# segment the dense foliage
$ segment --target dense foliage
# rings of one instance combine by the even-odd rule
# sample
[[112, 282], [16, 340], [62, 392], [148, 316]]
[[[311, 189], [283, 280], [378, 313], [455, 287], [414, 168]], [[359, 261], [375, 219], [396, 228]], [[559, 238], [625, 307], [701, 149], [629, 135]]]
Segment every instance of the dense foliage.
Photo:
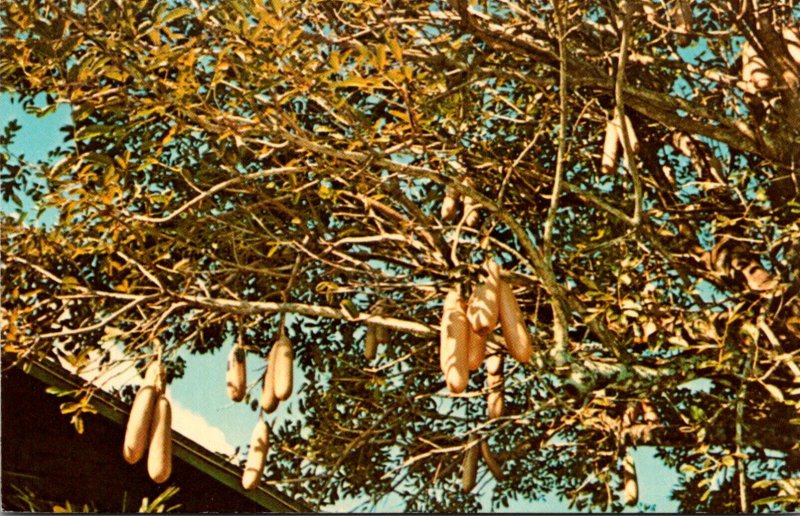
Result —
[[[23, 361], [59, 354], [76, 364], [115, 341], [140, 367], [162, 345], [171, 381], [179, 381], [186, 364], [175, 355], [180, 348], [202, 353], [229, 346], [240, 330], [251, 353], [266, 356], [284, 313], [300, 372], [296, 395], [312, 431], [301, 432], [304, 421], [276, 420], [266, 475], [289, 494], [324, 505], [342, 496], [401, 494], [409, 511], [461, 511], [479, 509], [478, 492], [493, 488], [492, 507], [556, 492], [580, 509], [621, 509], [622, 460], [629, 446], [656, 445], [665, 464], [685, 473], [674, 495], [683, 511], [796, 509], [800, 474], [800, 359], [798, 160], [800, 156], [800, 65], [791, 36], [800, 14], [791, 0], [665, 1], [410, 1], [190, 0], [22, 0], [0, 2], [0, 84], [33, 112], [46, 113], [63, 103], [72, 109], [62, 146], [40, 164], [3, 150], [3, 200], [58, 210], [58, 224], [45, 226], [3, 215], [2, 354]], [[486, 422], [485, 370], [473, 373], [466, 395], [449, 395], [438, 364], [438, 328], [444, 291], [458, 284], [468, 295], [487, 256], [501, 263], [527, 318], [537, 351], [528, 365], [506, 359], [505, 417]], [[504, 479], [495, 483], [483, 469], [476, 490], [461, 492], [459, 467], [470, 435], [480, 435], [503, 462]], [[614, 113], [627, 115], [639, 144], [622, 132], [618, 162], [601, 169], [606, 128]], [[742, 79], [741, 45], [746, 41], [758, 51], [770, 79], [766, 89]], [[480, 206], [477, 224], [467, 225], [462, 202], [455, 220], [443, 221], [439, 211], [446, 190]], [[389, 327], [390, 339], [373, 362], [363, 358], [364, 320]], [[634, 416], [644, 399], [657, 411], [657, 422]], [[7, 149], [19, 126], [6, 119], [1, 141]], [[356, 304], [357, 318], [339, 307], [344, 300]]]

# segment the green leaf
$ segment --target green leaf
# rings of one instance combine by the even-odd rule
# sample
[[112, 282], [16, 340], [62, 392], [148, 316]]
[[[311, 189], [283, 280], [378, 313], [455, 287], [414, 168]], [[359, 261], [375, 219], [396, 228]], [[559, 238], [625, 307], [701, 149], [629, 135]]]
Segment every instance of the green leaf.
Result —
[[796, 502], [800, 499], [796, 496], [773, 496], [760, 499], [753, 502], [753, 505], [764, 505], [776, 503], [789, 503]]
[[70, 276], [64, 276], [62, 279], [62, 287], [69, 290], [80, 286], [79, 280], [77, 278]]
[[76, 141], [81, 141], [89, 139], [98, 136], [107, 135], [111, 133], [115, 130], [115, 126], [99, 125], [90, 125], [79, 130], [75, 138]]
[[193, 13], [193, 9], [187, 6], [183, 6], [177, 8], [170, 11], [165, 15], [161, 18], [160, 23], [166, 25], [173, 21]]
[[62, 389], [58, 387], [53, 386], [46, 388], [46, 392], [53, 395], [60, 397], [68, 396], [74, 393], [76, 391], [70, 390]]
[[357, 308], [352, 301], [346, 299], [340, 302], [342, 307], [352, 318], [356, 318], [359, 316], [359, 312]]
[[770, 384], [765, 383], [760, 381], [761, 384], [769, 393], [776, 401], [783, 403], [785, 399], [781, 390], [777, 386]]
[[319, 185], [318, 193], [319, 197], [326, 200], [332, 198], [334, 193], [333, 189], [329, 186], [324, 184]]

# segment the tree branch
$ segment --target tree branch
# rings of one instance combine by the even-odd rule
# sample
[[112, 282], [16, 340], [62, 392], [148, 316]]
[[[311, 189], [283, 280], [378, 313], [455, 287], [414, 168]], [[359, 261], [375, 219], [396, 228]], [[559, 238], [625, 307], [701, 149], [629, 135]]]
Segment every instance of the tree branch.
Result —
[[634, 213], [631, 219], [634, 226], [638, 226], [641, 222], [643, 197], [642, 186], [631, 140], [628, 124], [625, 113], [623, 92], [625, 85], [625, 71], [627, 64], [629, 43], [631, 27], [632, 1], [626, 1], [624, 4], [622, 38], [620, 47], [617, 74], [614, 91], [616, 104], [616, 110], [620, 126], [620, 138], [623, 145], [625, 160], [634, 185]]
[[566, 145], [566, 127], [568, 119], [567, 104], [567, 54], [565, 16], [563, 3], [558, 1], [555, 6], [558, 30], [559, 62], [559, 124], [556, 168], [551, 197], [543, 232], [543, 252], [545, 259], [549, 260], [552, 252], [552, 233], [558, 207], [562, 186]]

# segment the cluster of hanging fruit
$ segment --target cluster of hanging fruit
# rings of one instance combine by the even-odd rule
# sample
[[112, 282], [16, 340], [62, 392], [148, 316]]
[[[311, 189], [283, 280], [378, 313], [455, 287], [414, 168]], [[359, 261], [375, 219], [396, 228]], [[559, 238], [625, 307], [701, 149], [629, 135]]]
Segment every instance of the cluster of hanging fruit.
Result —
[[[486, 357], [487, 342], [499, 321], [508, 353], [521, 363], [528, 363], [533, 351], [531, 338], [524, 321], [524, 317], [511, 288], [501, 277], [500, 265], [489, 259], [485, 266], [486, 280], [474, 289], [469, 301], [464, 300], [457, 289], [451, 289], [445, 297], [440, 329], [440, 366], [449, 390], [453, 393], [461, 393], [466, 389], [470, 372], [478, 369]], [[502, 355], [494, 351], [487, 361], [487, 369], [490, 375], [500, 375], [499, 383], [496, 378], [490, 381], [502, 384]]]
[[[451, 289], [445, 297], [440, 329], [440, 366], [449, 391], [456, 394], [463, 392], [468, 385], [469, 373], [478, 369], [485, 360], [487, 372], [487, 415], [491, 419], [503, 416], [504, 406], [503, 383], [503, 352], [488, 339], [500, 323], [506, 349], [513, 358], [522, 363], [529, 362], [533, 353], [532, 340], [524, 321], [524, 317], [510, 285], [502, 279], [500, 266], [494, 260], [488, 260], [484, 266], [485, 280], [474, 289], [468, 301], [463, 300], [458, 289]], [[482, 441], [478, 444], [473, 440], [468, 444], [462, 467], [462, 488], [468, 492], [474, 488], [479, 452], [492, 474], [499, 480], [503, 478], [500, 465], [491, 453], [487, 444]]]
[[[743, 84], [743, 89], [752, 94], [773, 88], [774, 84], [774, 77], [763, 58], [759, 56], [758, 51], [746, 40], [742, 46], [742, 70], [741, 77]], [[789, 27], [782, 27], [780, 31], [789, 54], [796, 63], [800, 66], [800, 36], [798, 32]], [[790, 83], [795, 80], [790, 75], [784, 75], [784, 79]]]
[[[286, 401], [291, 394], [293, 386], [293, 362], [294, 356], [292, 343], [281, 330], [280, 336], [271, 348], [267, 358], [267, 366], [263, 377], [260, 404], [261, 410], [266, 413], [272, 413], [278, 406], [280, 401]], [[247, 490], [254, 489], [260, 481], [265, 465], [269, 442], [269, 427], [260, 414], [251, 436], [250, 446], [242, 478], [242, 487]], [[231, 348], [228, 359], [226, 380], [229, 397], [236, 402], [243, 400], [247, 391], [246, 374], [246, 352], [241, 340]]]
[[[389, 338], [388, 329], [384, 326], [367, 322], [367, 328], [365, 340], [364, 355], [367, 360], [373, 360], [377, 354], [378, 345], [388, 343]], [[374, 312], [379, 316], [382, 312], [382, 306], [379, 302], [374, 308]]]
[[462, 464], [462, 488], [465, 492], [469, 492], [474, 488], [477, 478], [478, 459], [479, 455], [497, 481], [503, 481], [503, 475], [501, 465], [491, 452], [486, 442], [473, 437], [467, 446]]
[[[128, 463], [133, 464], [139, 461], [149, 445], [148, 472], [154, 482], [164, 483], [171, 475], [172, 457], [171, 412], [170, 404], [165, 395], [165, 371], [159, 357], [147, 367], [144, 381], [136, 395], [130, 411], [123, 446], [123, 456]], [[263, 379], [260, 404], [263, 412], [270, 413], [276, 409], [280, 401], [286, 401], [292, 393], [293, 373], [293, 351], [291, 341], [282, 333], [270, 350], [266, 369]], [[253, 489], [258, 485], [264, 470], [269, 441], [269, 427], [260, 415], [252, 434], [249, 451], [242, 478], [242, 487], [247, 490]], [[228, 358], [226, 376], [228, 396], [235, 402], [243, 400], [247, 392], [246, 373], [246, 352], [240, 340], [232, 348]]]
[[624, 119], [620, 117], [618, 112], [615, 108], [613, 118], [608, 121], [606, 126], [602, 157], [601, 158], [601, 172], [604, 174], [610, 174], [616, 171], [620, 147], [625, 152], [623, 137], [623, 131], [626, 131], [630, 147], [633, 154], [636, 155], [639, 150], [639, 142], [629, 117], [625, 114]]
[[165, 369], [158, 358], [150, 364], [146, 371], [144, 382], [139, 389], [132, 404], [123, 444], [123, 458], [132, 465], [141, 459], [145, 450], [149, 448], [147, 464], [149, 474], [152, 480], [158, 483], [164, 483], [170, 476], [172, 463], [171, 406], [165, 395]]
[[378, 344], [383, 344], [388, 342], [388, 331], [386, 327], [379, 325], [368, 323], [365, 341], [364, 355], [368, 360], [372, 360], [376, 357]]
[[[453, 189], [448, 187], [445, 191], [445, 195], [441, 207], [440, 214], [442, 221], [448, 221], [452, 220], [456, 213], [458, 203], [461, 198], [460, 194]], [[463, 200], [463, 210], [464, 223], [470, 227], [474, 227], [477, 223], [479, 219], [479, 204], [474, 201], [471, 197], [465, 196]], [[463, 179], [463, 185], [474, 189], [474, 184], [469, 178]]]

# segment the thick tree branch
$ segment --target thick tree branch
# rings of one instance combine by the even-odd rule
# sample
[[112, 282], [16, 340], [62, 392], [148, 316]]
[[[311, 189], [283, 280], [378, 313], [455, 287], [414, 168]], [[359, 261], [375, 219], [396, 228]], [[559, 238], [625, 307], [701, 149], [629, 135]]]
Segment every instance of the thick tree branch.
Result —
[[369, 323], [384, 326], [388, 328], [417, 335], [421, 337], [432, 338], [438, 335], [438, 329], [426, 324], [389, 317], [362, 313], [357, 318], [351, 318], [341, 309], [326, 306], [310, 305], [299, 303], [284, 303], [237, 300], [203, 297], [181, 294], [172, 294], [176, 298], [195, 306], [237, 314], [246, 315], [265, 315], [279, 313], [292, 313], [312, 317], [319, 317], [363, 323]]

